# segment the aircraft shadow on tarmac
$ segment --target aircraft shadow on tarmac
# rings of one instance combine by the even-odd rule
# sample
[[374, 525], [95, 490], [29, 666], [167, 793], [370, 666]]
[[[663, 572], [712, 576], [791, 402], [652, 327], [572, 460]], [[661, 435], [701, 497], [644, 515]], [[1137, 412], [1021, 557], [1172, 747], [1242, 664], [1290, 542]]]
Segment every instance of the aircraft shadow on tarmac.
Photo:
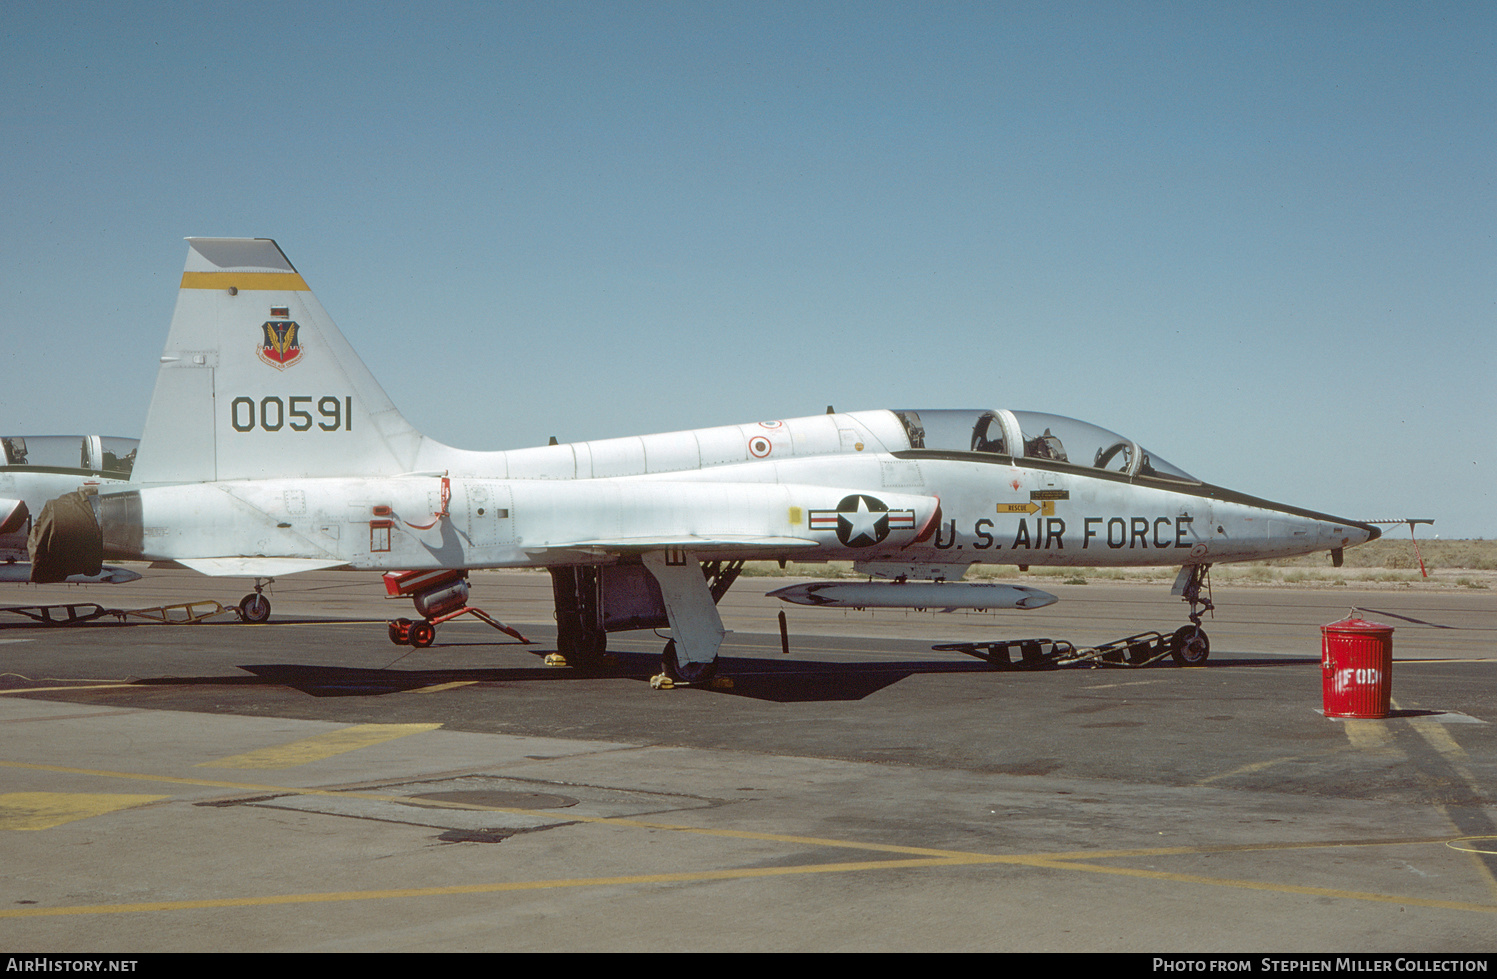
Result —
[[[593, 670], [547, 667], [494, 667], [405, 670], [293, 664], [256, 664], [239, 666], [254, 677], [225, 677], [219, 676], [152, 678], [135, 681], [142, 686], [274, 685], [292, 688], [313, 697], [369, 697], [458, 683], [575, 682], [616, 679], [645, 683], [660, 670], [659, 654], [616, 652], [609, 667]], [[914, 675], [1009, 673], [1016, 680], [1027, 674], [1060, 670], [1004, 669], [976, 661], [916, 660], [870, 662], [832, 662], [722, 656], [720, 675], [732, 683], [685, 686], [686, 690], [784, 703], [805, 702], [857, 701]], [[1210, 668], [1319, 666], [1319, 659], [1275, 658], [1233, 659], [1212, 663]], [[1175, 670], [1173, 665], [1159, 664], [1147, 670]]]

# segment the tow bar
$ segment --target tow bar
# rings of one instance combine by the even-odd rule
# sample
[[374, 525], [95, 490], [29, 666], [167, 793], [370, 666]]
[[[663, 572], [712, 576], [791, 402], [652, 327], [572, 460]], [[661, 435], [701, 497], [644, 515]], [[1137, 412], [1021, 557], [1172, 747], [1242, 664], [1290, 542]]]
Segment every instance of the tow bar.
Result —
[[128, 616], [136, 616], [157, 624], [175, 625], [199, 623], [218, 615], [233, 613], [242, 621], [254, 621], [241, 606], [226, 606], [214, 600], [199, 600], [171, 605], [137, 609], [106, 608], [96, 603], [73, 603], [27, 606], [0, 606], [0, 615], [10, 614], [18, 615], [45, 626], [63, 626], [87, 623], [112, 615], [117, 622], [124, 622]]
[[1169, 636], [1153, 631], [1140, 633], [1092, 647], [1077, 648], [1073, 643], [1045, 638], [972, 643], [955, 643], [935, 645], [932, 650], [960, 652], [984, 660], [998, 670], [1026, 670], [1049, 669], [1074, 666], [1091, 668], [1112, 667], [1136, 668], [1150, 666], [1170, 656], [1182, 666], [1204, 664], [1205, 656], [1196, 654], [1192, 642], [1198, 634], [1203, 641], [1204, 635], [1194, 626], [1186, 626]]

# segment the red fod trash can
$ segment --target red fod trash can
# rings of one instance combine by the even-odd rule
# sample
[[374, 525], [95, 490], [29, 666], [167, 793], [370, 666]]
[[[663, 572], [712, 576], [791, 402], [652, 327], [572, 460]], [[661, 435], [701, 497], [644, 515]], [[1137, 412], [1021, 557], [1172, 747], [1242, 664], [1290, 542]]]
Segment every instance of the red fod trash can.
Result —
[[1393, 628], [1356, 617], [1350, 618], [1322, 626], [1323, 649], [1322, 667], [1324, 714], [1328, 717], [1374, 719], [1387, 717], [1390, 711]]

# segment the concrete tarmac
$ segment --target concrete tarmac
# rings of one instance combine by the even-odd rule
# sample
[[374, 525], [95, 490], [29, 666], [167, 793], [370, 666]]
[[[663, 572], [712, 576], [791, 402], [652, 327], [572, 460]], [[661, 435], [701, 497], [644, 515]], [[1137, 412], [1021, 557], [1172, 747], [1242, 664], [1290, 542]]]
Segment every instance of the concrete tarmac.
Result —
[[[326, 572], [276, 582], [271, 623], [252, 627], [223, 614], [198, 625], [155, 625], [138, 616], [52, 628], [0, 611], [0, 942], [20, 951], [759, 951], [1494, 952], [1497, 935], [1497, 598], [1482, 590], [1217, 589], [1209, 666], [1006, 671], [931, 644], [1045, 636], [1086, 645], [1184, 623], [1184, 606], [1162, 585], [1044, 585], [1063, 601], [1035, 612], [948, 614], [798, 609], [762, 597], [790, 579], [741, 578], [725, 599], [724, 687], [651, 689], [662, 641], [647, 632], [610, 636], [616, 664], [600, 675], [543, 665], [554, 638], [548, 576], [538, 573], [475, 574], [472, 601], [536, 640], [523, 646], [474, 619], [441, 625], [429, 650], [391, 645], [383, 620], [411, 613], [408, 602], [384, 602], [377, 576]], [[1320, 627], [1356, 607], [1394, 628], [1393, 715], [1381, 721], [1322, 717]], [[3, 596], [10, 605], [74, 602], [126, 609], [198, 599], [238, 602], [243, 584], [153, 570], [128, 586], [19, 586]], [[788, 614], [792, 652], [781, 653], [776, 613]]]

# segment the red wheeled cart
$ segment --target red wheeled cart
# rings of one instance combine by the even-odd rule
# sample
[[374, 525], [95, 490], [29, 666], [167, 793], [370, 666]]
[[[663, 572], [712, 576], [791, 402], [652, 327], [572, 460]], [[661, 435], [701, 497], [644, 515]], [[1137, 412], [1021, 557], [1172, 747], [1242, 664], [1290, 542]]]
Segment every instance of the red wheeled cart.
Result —
[[426, 648], [434, 641], [436, 625], [469, 613], [523, 643], [530, 643], [519, 631], [490, 616], [482, 610], [468, 606], [469, 586], [464, 571], [444, 569], [421, 571], [389, 572], [383, 575], [388, 598], [410, 597], [422, 618], [417, 620], [401, 618], [388, 621], [389, 637], [394, 644]]

